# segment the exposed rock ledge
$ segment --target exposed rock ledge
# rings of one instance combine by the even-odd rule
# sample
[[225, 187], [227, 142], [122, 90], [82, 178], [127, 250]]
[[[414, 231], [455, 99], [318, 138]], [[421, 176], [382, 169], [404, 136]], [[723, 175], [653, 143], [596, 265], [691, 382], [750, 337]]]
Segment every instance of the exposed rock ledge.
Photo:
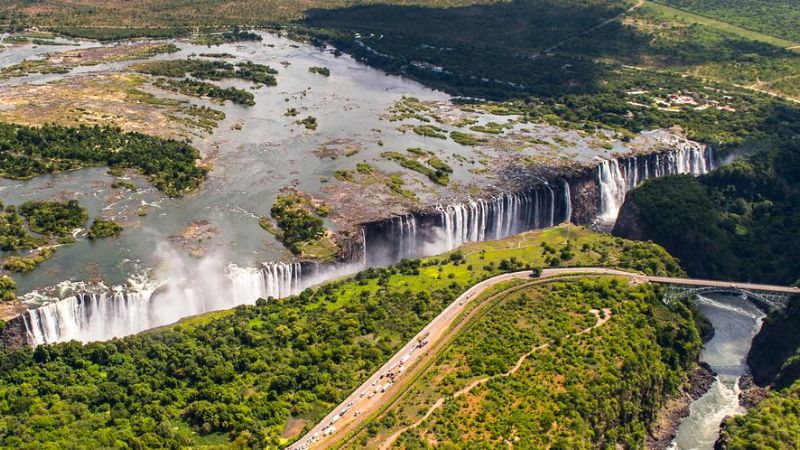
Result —
[[705, 394], [714, 382], [716, 374], [707, 363], [700, 362], [679, 391], [666, 402], [659, 412], [657, 418], [651, 426], [645, 441], [645, 448], [649, 450], [666, 450], [673, 440], [682, 419], [689, 415], [691, 403]]
[[755, 383], [751, 375], [745, 375], [740, 378], [738, 382], [740, 390], [739, 399], [739, 403], [743, 408], [750, 409], [757, 405], [766, 398], [769, 392], [768, 388], [759, 386]]

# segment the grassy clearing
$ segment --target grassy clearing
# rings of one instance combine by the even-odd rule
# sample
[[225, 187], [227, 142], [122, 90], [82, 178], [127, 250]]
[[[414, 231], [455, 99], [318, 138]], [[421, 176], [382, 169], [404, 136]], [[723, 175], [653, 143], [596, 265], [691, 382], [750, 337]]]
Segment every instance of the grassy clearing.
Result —
[[[783, 48], [787, 48], [800, 46], [800, 43], [787, 40], [750, 30], [725, 22], [686, 11], [659, 3], [645, 0], [644, 5], [657, 11], [670, 18], [675, 18], [686, 21], [703, 25], [747, 39], [765, 43]], [[796, 48], [792, 50], [800, 53], [800, 48]]]

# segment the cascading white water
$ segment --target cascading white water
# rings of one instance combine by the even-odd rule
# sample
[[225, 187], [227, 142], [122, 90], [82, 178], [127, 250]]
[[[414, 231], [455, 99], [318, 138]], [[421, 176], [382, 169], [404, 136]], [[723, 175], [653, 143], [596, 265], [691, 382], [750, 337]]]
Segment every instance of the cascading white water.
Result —
[[[555, 226], [556, 193], [546, 184], [544, 189], [522, 193], [504, 194], [485, 200], [471, 200], [465, 203], [459, 203], [436, 207], [440, 216], [441, 228], [438, 233], [442, 239], [443, 245], [436, 249], [437, 253], [452, 250], [465, 243], [482, 241], [488, 238], [500, 239], [532, 229]], [[565, 208], [570, 216], [572, 214], [568, 191], [564, 198], [566, 202]], [[419, 247], [413, 242], [401, 242], [401, 247]], [[426, 256], [424, 253], [415, 256]]]
[[616, 218], [620, 207], [623, 201], [629, 185], [621, 173], [619, 160], [604, 160], [598, 168], [598, 183], [600, 191], [600, 209], [599, 220], [606, 222], [613, 222]]
[[85, 342], [110, 339], [137, 333], [144, 330], [173, 323], [184, 317], [233, 307], [244, 304], [252, 304], [259, 298], [284, 297], [300, 292], [312, 278], [303, 276], [302, 266], [298, 263], [268, 263], [259, 268], [242, 268], [230, 265], [223, 278], [211, 277], [188, 280], [170, 280], [163, 283], [156, 289], [151, 288], [138, 291], [116, 292], [99, 286], [96, 293], [81, 292], [27, 311], [22, 318], [30, 339], [35, 344], [60, 342], [76, 340]]
[[452, 250], [467, 242], [477, 242], [493, 239], [500, 239], [526, 231], [556, 225], [562, 216], [571, 217], [571, 200], [568, 183], [564, 181], [564, 193], [544, 183], [529, 191], [501, 194], [485, 199], [470, 199], [464, 202], [436, 206], [435, 213], [409, 214], [367, 226], [363, 238], [367, 266], [389, 265], [405, 259], [429, 256]]
[[566, 180], [563, 180], [564, 198], [565, 210], [565, 214], [563, 222], [566, 223], [571, 221], [572, 214], [572, 210], [571, 195], [569, 184]]
[[605, 160], [600, 163], [597, 170], [597, 178], [600, 191], [600, 205], [598, 217], [599, 222], [613, 224], [625, 199], [626, 194], [646, 179], [677, 174], [689, 174], [697, 176], [708, 173], [713, 167], [713, 156], [710, 149], [703, 145], [686, 141], [682, 141], [675, 144], [675, 150], [666, 153], [622, 159]]
[[[323, 280], [357, 271], [365, 267], [397, 263], [400, 259], [424, 257], [452, 250], [465, 243], [504, 238], [524, 231], [556, 225], [556, 214], [566, 222], [572, 218], [571, 187], [565, 179], [561, 193], [545, 182], [531, 191], [502, 194], [489, 198], [436, 207], [436, 216], [409, 214], [387, 221], [376, 237], [362, 227], [362, 260], [348, 265], [320, 266], [314, 274], [303, 273], [301, 264], [270, 263], [258, 268], [228, 267], [226, 271], [220, 266], [185, 269], [177, 276], [165, 276], [166, 281], [158, 285], [125, 290], [97, 289], [92, 292], [77, 288], [72, 295], [60, 295], [44, 305], [26, 312], [23, 317], [31, 341], [36, 344], [77, 340], [87, 342], [123, 336], [175, 322], [184, 317], [256, 302], [257, 298], [286, 297]], [[615, 219], [626, 192], [644, 179], [674, 173], [691, 173], [697, 175], [708, 172], [712, 163], [709, 150], [680, 142], [675, 153], [601, 162], [598, 170], [601, 198], [601, 218]]]

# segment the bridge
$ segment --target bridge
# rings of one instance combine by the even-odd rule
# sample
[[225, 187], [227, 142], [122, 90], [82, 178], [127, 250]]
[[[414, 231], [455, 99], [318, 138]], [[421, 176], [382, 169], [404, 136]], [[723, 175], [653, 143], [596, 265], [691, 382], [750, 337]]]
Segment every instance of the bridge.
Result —
[[558, 268], [543, 271], [543, 277], [573, 273], [578, 274], [602, 274], [624, 276], [638, 282], [648, 282], [667, 286], [663, 300], [666, 304], [670, 304], [679, 299], [710, 293], [725, 293], [737, 295], [743, 295], [771, 309], [785, 309], [791, 296], [796, 295], [800, 296], [800, 287], [761, 284], [699, 279], [651, 276], [611, 269], [593, 268]]
[[737, 295], [743, 295], [771, 310], [780, 310], [785, 309], [791, 296], [800, 294], [800, 289], [793, 287], [766, 285], [747, 283], [743, 284], [718, 282], [709, 280], [678, 279], [671, 281], [663, 281], [649, 280], [655, 283], [666, 284], [666, 291], [663, 299], [666, 304], [670, 304], [675, 301], [683, 298], [712, 293], [723, 293]]

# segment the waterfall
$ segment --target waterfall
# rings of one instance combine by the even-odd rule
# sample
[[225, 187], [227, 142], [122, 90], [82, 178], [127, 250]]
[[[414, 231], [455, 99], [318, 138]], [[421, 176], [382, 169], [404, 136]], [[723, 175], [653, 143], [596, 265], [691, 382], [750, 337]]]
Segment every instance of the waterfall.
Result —
[[[466, 243], [505, 238], [525, 231], [553, 226], [560, 221], [571, 221], [573, 214], [572, 196], [569, 182], [556, 183], [544, 181], [527, 191], [499, 194], [491, 197], [438, 206], [431, 211], [404, 215], [361, 226], [362, 259], [353, 263], [333, 265], [314, 265], [295, 263], [269, 263], [249, 268], [219, 265], [205, 266], [201, 263], [164, 277], [164, 282], [131, 288], [109, 288], [102, 286], [89, 289], [82, 285], [48, 298], [49, 302], [23, 313], [23, 320], [30, 342], [37, 344], [76, 340], [85, 342], [110, 339], [173, 323], [185, 317], [254, 303], [258, 298], [286, 297], [324, 280], [353, 273], [364, 268], [393, 264], [403, 259], [425, 257], [450, 251]], [[679, 173], [703, 174], [712, 169], [713, 159], [710, 149], [687, 142], [677, 142], [673, 152], [602, 161], [597, 168], [596, 177], [600, 192], [599, 220], [614, 221], [627, 192], [645, 179]], [[42, 303], [34, 300], [35, 295], [26, 300], [31, 305]]]
[[627, 193], [646, 179], [677, 174], [689, 174], [697, 176], [708, 173], [713, 167], [713, 155], [711, 149], [703, 145], [686, 141], [682, 141], [675, 144], [675, 150], [660, 154], [656, 153], [628, 158], [604, 160], [599, 163], [597, 170], [597, 181], [600, 192], [600, 201], [598, 218], [600, 222], [613, 224], [624, 201]]
[[300, 292], [314, 277], [305, 277], [301, 263], [267, 263], [258, 268], [243, 268], [231, 265], [222, 277], [199, 277], [190, 281], [184, 280], [172, 280], [164, 282], [158, 288], [124, 292], [120, 289], [114, 290], [99, 286], [92, 292], [76, 292], [62, 299], [56, 299], [35, 309], [24, 312], [23, 320], [30, 341], [36, 344], [60, 342], [76, 340], [85, 342], [110, 339], [173, 323], [185, 317], [233, 307], [243, 304], [253, 304], [258, 298], [285, 297]]
[[553, 226], [558, 223], [556, 217], [569, 219], [572, 209], [568, 183], [564, 180], [562, 188], [554, 188], [545, 182], [534, 188], [524, 192], [499, 194], [486, 199], [469, 199], [463, 202], [437, 206], [432, 213], [409, 214], [378, 223], [365, 225], [364, 240], [366, 250], [367, 266], [373, 266], [393, 264], [404, 258], [416, 258], [433, 255], [452, 250], [468, 242], [477, 242], [493, 239], [500, 239], [529, 230]]
[[568, 180], [563, 180], [564, 201], [565, 209], [565, 214], [564, 218], [562, 222], [567, 223], [571, 221], [572, 215], [572, 209], [571, 194]]

